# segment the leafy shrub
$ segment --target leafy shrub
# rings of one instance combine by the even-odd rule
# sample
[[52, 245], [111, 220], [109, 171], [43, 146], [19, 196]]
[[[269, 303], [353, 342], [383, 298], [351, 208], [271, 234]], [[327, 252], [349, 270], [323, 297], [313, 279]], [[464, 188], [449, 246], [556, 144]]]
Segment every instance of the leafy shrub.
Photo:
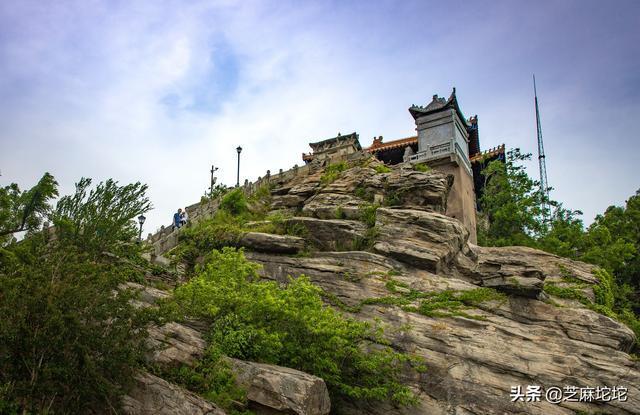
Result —
[[228, 415], [248, 415], [252, 412], [238, 410], [237, 406], [247, 406], [246, 391], [236, 384], [234, 374], [228, 363], [224, 361], [218, 347], [208, 347], [202, 358], [191, 366], [153, 368], [154, 372], [164, 379], [181, 385], [191, 391], [195, 392], [224, 409]]
[[417, 364], [417, 358], [397, 352], [385, 345], [381, 329], [345, 317], [337, 311], [323, 304], [320, 289], [303, 276], [290, 280], [286, 287], [281, 287], [277, 282], [260, 280], [257, 273], [258, 265], [247, 262], [242, 252], [226, 247], [221, 251], [213, 250], [201, 273], [175, 291], [175, 309], [179, 309], [183, 316], [202, 318], [212, 323], [209, 338], [211, 347], [228, 356], [291, 367], [319, 376], [325, 380], [333, 396], [370, 400], [390, 400], [398, 404], [413, 404], [416, 398], [400, 381], [400, 370], [407, 364]]
[[261, 186], [250, 196], [248, 201], [252, 212], [256, 217], [264, 217], [271, 209], [272, 201], [270, 185], [266, 184]]
[[387, 206], [397, 206], [402, 204], [403, 202], [403, 198], [404, 192], [401, 188], [397, 190], [389, 190], [384, 200], [384, 204]]
[[343, 171], [347, 170], [348, 166], [345, 160], [337, 163], [331, 164], [327, 166], [321, 178], [321, 184], [325, 185], [329, 184], [335, 181], [340, 175]]
[[383, 164], [379, 164], [374, 167], [376, 173], [388, 173], [392, 171], [389, 167]]
[[190, 227], [187, 227], [179, 234], [180, 244], [169, 253], [174, 263], [183, 262], [186, 264], [189, 271], [193, 270], [196, 260], [200, 257], [205, 255], [214, 249], [220, 249], [226, 246], [237, 246], [241, 238], [247, 230], [243, 225], [243, 221], [224, 210], [219, 210], [212, 218], [202, 220]]
[[360, 219], [369, 227], [375, 226], [376, 220], [376, 212], [379, 206], [378, 204], [365, 204], [360, 207]]
[[372, 191], [368, 190], [365, 187], [359, 186], [355, 189], [354, 194], [355, 196], [361, 199], [366, 200], [370, 202], [374, 202], [374, 194]]
[[423, 163], [417, 163], [413, 165], [413, 169], [416, 171], [423, 172], [428, 172], [432, 169], [429, 166]]
[[230, 188], [223, 184], [218, 184], [214, 186], [213, 190], [209, 189], [201, 198], [201, 203], [205, 203], [211, 200], [214, 200], [222, 196], [228, 192]]
[[231, 214], [236, 215], [241, 215], [249, 213], [249, 208], [245, 194], [241, 188], [237, 188], [223, 195], [220, 203], [219, 208], [226, 211]]

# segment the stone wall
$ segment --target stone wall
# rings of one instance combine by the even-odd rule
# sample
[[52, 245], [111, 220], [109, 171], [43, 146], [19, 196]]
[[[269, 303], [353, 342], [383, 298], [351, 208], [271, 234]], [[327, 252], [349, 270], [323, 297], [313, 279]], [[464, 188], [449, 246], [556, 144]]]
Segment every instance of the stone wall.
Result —
[[448, 196], [447, 203], [446, 215], [459, 220], [464, 224], [470, 235], [469, 240], [472, 244], [477, 244], [476, 219], [476, 200], [474, 188], [473, 178], [462, 165], [457, 165], [449, 162], [436, 166], [434, 168], [447, 174], [450, 174], [454, 176], [453, 184]]

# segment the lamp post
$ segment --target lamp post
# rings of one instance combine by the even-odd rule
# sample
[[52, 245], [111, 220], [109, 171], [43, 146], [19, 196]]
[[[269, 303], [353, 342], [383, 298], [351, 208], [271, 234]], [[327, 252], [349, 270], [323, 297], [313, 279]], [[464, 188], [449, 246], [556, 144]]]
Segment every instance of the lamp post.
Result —
[[145, 216], [141, 214], [138, 218], [139, 224], [139, 236], [138, 241], [140, 244], [141, 240], [142, 228], [144, 221], [145, 223], [146, 218]]
[[214, 174], [218, 169], [218, 167], [216, 167], [213, 165], [212, 165], [211, 169], [211, 173], [210, 192], [210, 197], [212, 197], [213, 193], [214, 186], [216, 181], [216, 177], [215, 179]]
[[240, 146], [239, 145], [236, 149], [238, 155], [237, 174], [237, 182], [236, 187], [239, 187], [239, 178], [240, 160], [240, 154], [242, 150], [242, 147]]

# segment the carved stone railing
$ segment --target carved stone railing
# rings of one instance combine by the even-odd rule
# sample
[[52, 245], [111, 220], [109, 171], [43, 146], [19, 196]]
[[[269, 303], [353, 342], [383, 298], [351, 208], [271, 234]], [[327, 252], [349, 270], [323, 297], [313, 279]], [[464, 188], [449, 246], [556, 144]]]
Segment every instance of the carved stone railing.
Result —
[[[241, 188], [248, 197], [265, 185], [272, 186], [281, 186], [298, 177], [308, 176], [321, 168], [322, 163], [331, 163], [339, 160], [328, 159], [321, 161], [315, 161], [301, 166], [295, 165], [287, 171], [280, 169], [277, 174], [271, 174], [271, 170], [267, 170], [266, 175], [253, 182], [246, 180]], [[167, 226], [162, 226], [160, 230], [154, 234], [149, 233], [146, 242], [154, 247], [152, 257], [162, 255], [175, 247], [178, 243], [178, 236], [181, 229], [177, 229], [172, 225]], [[194, 223], [207, 218], [213, 217], [218, 210], [219, 198], [193, 204], [185, 208], [189, 218], [189, 222]], [[338, 158], [352, 162], [372, 155], [363, 151], [358, 151]]]
[[469, 173], [472, 174], [471, 165], [465, 153], [457, 140], [453, 139], [446, 142], [433, 145], [424, 150], [420, 151], [413, 155], [410, 156], [405, 160], [411, 163], [416, 163], [427, 162], [445, 158], [452, 155], [457, 155]]
[[[245, 181], [241, 187], [246, 195], [250, 196], [263, 186], [280, 185], [284, 184], [293, 179], [300, 176], [306, 176], [312, 173], [318, 166], [311, 164], [300, 166], [296, 165], [286, 171], [280, 169], [278, 173], [273, 176], [269, 169], [264, 177], [260, 177], [254, 182]], [[172, 225], [167, 226], [163, 226], [154, 234], [149, 234], [146, 240], [148, 244], [152, 245], [153, 251], [152, 257], [162, 255], [175, 247], [178, 243], [178, 237], [180, 230]], [[189, 222], [194, 223], [207, 218], [213, 217], [218, 210], [219, 198], [211, 200], [203, 201], [190, 205], [185, 208], [189, 218]]]

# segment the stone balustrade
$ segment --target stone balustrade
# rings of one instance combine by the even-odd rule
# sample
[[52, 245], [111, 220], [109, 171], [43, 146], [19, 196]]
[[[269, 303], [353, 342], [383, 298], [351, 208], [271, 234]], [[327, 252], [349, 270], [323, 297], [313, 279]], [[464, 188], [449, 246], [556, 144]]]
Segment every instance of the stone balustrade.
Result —
[[[298, 176], [306, 176], [310, 174], [312, 170], [311, 165], [306, 165], [300, 166], [296, 165], [286, 171], [279, 169], [279, 173], [272, 175], [269, 169], [264, 177], [259, 177], [256, 181], [250, 182], [246, 179], [242, 188], [247, 197], [253, 194], [261, 187], [265, 185], [278, 184], [283, 184], [293, 179]], [[179, 230], [172, 225], [167, 226], [162, 226], [159, 231], [154, 234], [149, 234], [146, 240], [149, 244], [153, 246], [153, 256], [160, 256], [172, 249], [178, 244], [178, 236]], [[213, 217], [218, 208], [219, 199], [202, 201], [191, 205], [185, 208], [189, 218], [189, 222], [196, 223], [203, 219]]]

